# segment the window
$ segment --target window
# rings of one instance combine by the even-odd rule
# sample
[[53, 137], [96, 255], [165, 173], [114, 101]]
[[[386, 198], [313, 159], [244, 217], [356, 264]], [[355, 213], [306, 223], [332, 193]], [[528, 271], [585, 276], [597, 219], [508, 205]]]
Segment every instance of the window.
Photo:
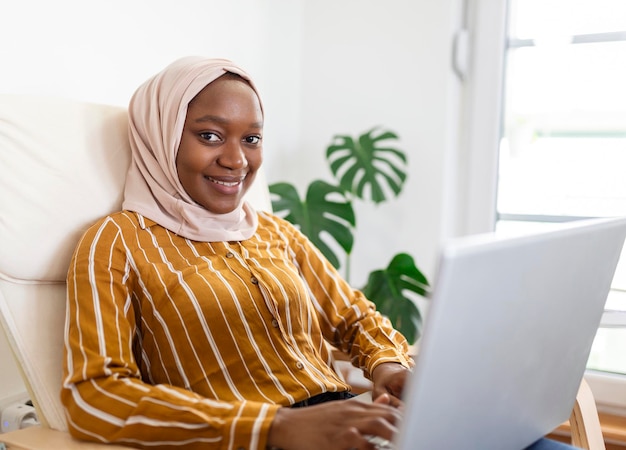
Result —
[[[507, 42], [505, 53], [503, 99], [497, 190], [497, 231], [516, 233], [553, 225], [560, 222], [592, 217], [626, 216], [626, 20], [626, 3], [622, 0], [509, 0]], [[602, 325], [596, 337], [588, 365], [591, 370], [626, 377], [626, 256], [622, 256], [607, 304]]]

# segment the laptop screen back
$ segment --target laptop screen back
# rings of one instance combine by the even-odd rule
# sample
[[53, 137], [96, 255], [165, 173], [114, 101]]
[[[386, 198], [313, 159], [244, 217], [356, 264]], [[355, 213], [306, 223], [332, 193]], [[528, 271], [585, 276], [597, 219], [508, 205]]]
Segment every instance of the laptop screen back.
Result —
[[456, 240], [445, 246], [441, 252], [439, 269], [414, 371], [405, 392], [406, 412], [396, 444], [400, 450], [465, 448], [482, 450], [523, 449], [569, 418], [603, 309], [626, 234], [626, 219], [578, 221], [550, 232], [510, 238], [499, 238], [494, 234], [482, 235]]

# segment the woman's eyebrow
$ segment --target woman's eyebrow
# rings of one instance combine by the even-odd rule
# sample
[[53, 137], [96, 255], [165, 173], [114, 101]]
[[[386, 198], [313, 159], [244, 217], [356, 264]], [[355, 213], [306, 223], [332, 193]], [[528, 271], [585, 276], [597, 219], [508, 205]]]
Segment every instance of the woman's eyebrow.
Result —
[[[211, 122], [221, 124], [225, 124], [229, 123], [229, 120], [223, 117], [209, 114], [198, 118], [194, 120], [197, 123]], [[263, 122], [255, 122], [250, 124], [250, 128], [263, 128]]]
[[228, 123], [228, 120], [222, 117], [213, 115], [206, 115], [199, 118], [195, 119], [195, 122], [199, 123], [204, 122], [213, 122], [222, 123], [220, 124]]

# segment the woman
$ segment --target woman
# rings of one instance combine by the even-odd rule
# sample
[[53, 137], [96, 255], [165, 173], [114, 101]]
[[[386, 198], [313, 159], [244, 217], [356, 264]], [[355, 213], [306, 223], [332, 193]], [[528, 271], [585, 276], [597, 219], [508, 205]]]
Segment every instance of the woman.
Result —
[[[263, 109], [251, 77], [230, 61], [190, 57], [178, 60], [147, 81], [135, 92], [129, 107], [129, 129], [132, 157], [125, 190], [123, 210], [101, 219], [86, 232], [76, 248], [68, 274], [68, 304], [65, 369], [62, 397], [71, 433], [80, 439], [117, 443], [146, 448], [261, 449], [272, 447], [287, 449], [373, 449], [367, 435], [390, 439], [401, 420], [400, 396], [411, 362], [406, 341], [359, 291], [352, 290], [312, 244], [293, 225], [270, 214], [255, 211], [243, 200], [262, 162]], [[345, 351], [373, 382], [373, 404], [340, 400], [350, 397], [350, 387], [332, 371], [327, 342]]]
[[[270, 214], [255, 212], [243, 199], [262, 162], [263, 110], [253, 83], [244, 71], [229, 61], [186, 58], [175, 62], [141, 86], [131, 100], [129, 112], [132, 157], [122, 211], [103, 218], [86, 232], [75, 252], [68, 274], [68, 313], [65, 375], [62, 396], [72, 434], [78, 438], [148, 447], [169, 445], [196, 448], [369, 448], [364, 434], [390, 438], [399, 420], [398, 397], [411, 362], [406, 342], [358, 291], [353, 291], [296, 227]], [[326, 341], [347, 352], [373, 381], [376, 404], [366, 405], [359, 402], [322, 402], [349, 397], [349, 387], [332, 371]], [[319, 403], [307, 408], [284, 408]]]

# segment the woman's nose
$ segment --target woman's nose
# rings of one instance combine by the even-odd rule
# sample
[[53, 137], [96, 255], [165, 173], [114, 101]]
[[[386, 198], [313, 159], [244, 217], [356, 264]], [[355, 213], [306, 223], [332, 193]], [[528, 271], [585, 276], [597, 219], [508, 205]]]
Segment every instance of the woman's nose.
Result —
[[228, 143], [222, 147], [223, 150], [221, 154], [218, 158], [218, 163], [222, 166], [231, 169], [239, 169], [244, 168], [248, 165], [245, 153], [240, 143], [236, 143]]

